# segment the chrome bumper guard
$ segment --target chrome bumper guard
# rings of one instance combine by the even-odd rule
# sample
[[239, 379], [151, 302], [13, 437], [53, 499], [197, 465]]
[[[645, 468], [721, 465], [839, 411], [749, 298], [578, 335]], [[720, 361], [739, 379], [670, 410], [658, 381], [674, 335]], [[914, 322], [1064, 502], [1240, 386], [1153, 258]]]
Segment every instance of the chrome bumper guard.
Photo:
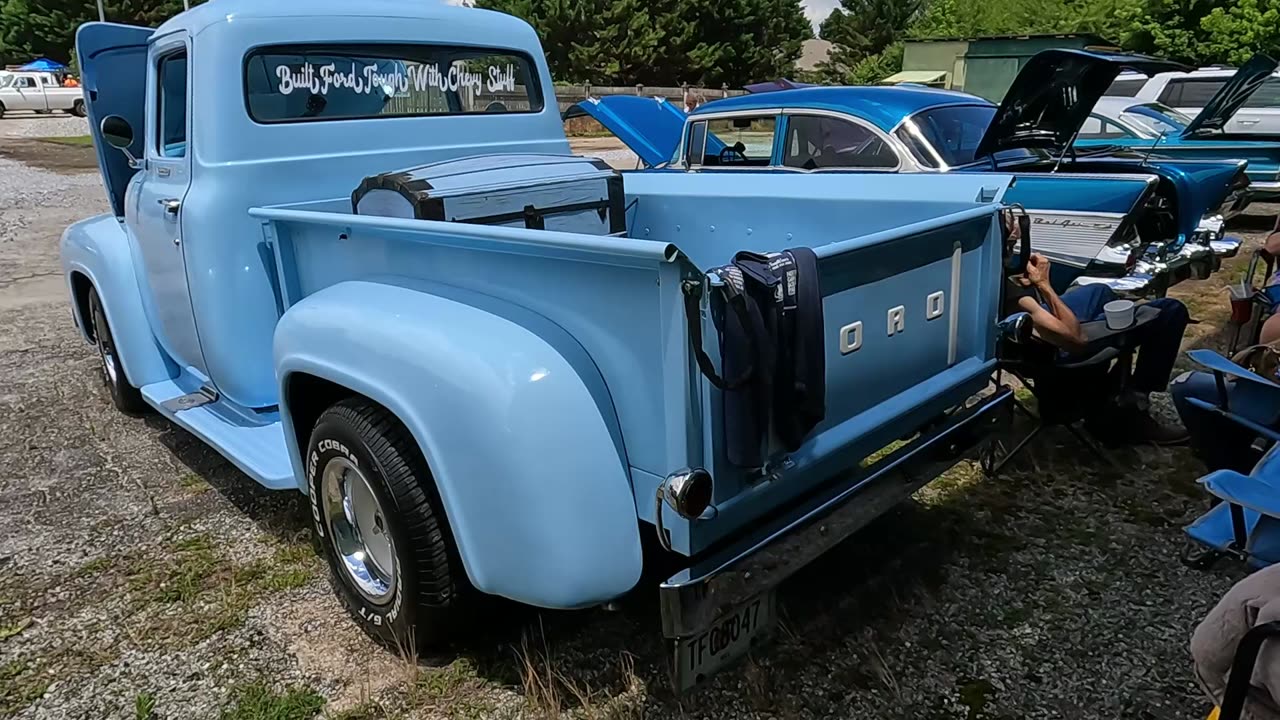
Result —
[[1012, 390], [1003, 386], [971, 407], [956, 411], [946, 423], [865, 468], [858, 467], [827, 485], [823, 490], [779, 516], [765, 520], [723, 548], [708, 555], [661, 584], [659, 592], [664, 636], [671, 639], [690, 638], [710, 628], [717, 620], [752, 597], [770, 590], [959, 462], [1012, 409]]

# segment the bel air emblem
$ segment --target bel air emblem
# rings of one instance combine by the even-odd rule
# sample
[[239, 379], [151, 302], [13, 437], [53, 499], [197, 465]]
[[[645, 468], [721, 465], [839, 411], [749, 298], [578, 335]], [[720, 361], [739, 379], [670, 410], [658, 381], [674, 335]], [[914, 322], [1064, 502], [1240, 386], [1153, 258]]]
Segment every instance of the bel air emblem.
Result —
[[[861, 349], [863, 342], [863, 322], [859, 320], [842, 327], [839, 333], [839, 346], [842, 355], [847, 355]], [[906, 311], [905, 306], [899, 305], [888, 310], [886, 315], [887, 335], [891, 337], [905, 332], [906, 320]], [[932, 321], [942, 316], [945, 311], [945, 293], [941, 290], [928, 295], [926, 299], [925, 321]]]

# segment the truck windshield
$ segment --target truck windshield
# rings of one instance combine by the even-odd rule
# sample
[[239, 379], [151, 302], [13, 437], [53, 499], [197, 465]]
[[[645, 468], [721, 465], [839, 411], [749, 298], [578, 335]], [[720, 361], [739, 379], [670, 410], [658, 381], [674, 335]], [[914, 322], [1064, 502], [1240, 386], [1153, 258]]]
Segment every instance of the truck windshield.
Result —
[[533, 62], [523, 52], [429, 45], [293, 46], [263, 47], [248, 54], [245, 64], [246, 105], [251, 118], [258, 122], [268, 123], [455, 114], [540, 112], [544, 103]]
[[0, 89], [7, 88], [12, 84], [14, 77], [13, 75], [0, 75]]

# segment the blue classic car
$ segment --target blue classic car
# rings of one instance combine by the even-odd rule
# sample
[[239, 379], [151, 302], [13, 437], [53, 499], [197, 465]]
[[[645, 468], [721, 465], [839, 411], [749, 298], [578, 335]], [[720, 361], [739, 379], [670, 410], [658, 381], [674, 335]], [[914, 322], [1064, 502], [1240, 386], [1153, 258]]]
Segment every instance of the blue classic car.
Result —
[[1227, 160], [1243, 159], [1248, 161], [1247, 173], [1250, 179], [1247, 194], [1249, 200], [1270, 201], [1280, 198], [1280, 137], [1253, 133], [1228, 133], [1224, 129], [1231, 118], [1272, 75], [1278, 62], [1267, 55], [1257, 55], [1239, 69], [1206, 104], [1203, 110], [1193, 118], [1157, 102], [1127, 97], [1103, 97], [1095, 106], [1080, 130], [1074, 148], [1092, 151], [1099, 147], [1123, 147], [1161, 158]]
[[[155, 29], [102, 23], [81, 26], [76, 39], [94, 140], [111, 210], [67, 228], [60, 253], [75, 322], [101, 358], [102, 378], [119, 410], [159, 413], [224, 455], [256, 483], [307, 495], [312, 529], [343, 603], [370, 634], [402, 649], [463, 636], [488, 594], [550, 609], [606, 604], [636, 589], [661, 595], [662, 621], [681, 689], [701, 681], [757, 643], [775, 620], [775, 585], [959, 461], [1010, 408], [1009, 388], [987, 393], [995, 369], [1009, 174], [626, 174], [570, 154], [543, 49], [531, 26], [509, 15], [433, 2], [318, 0], [302, 3], [219, 0], [194, 7]], [[795, 293], [780, 324], [797, 332], [752, 334], [750, 344], [730, 343], [723, 311], [747, 306], [738, 261], [764, 263], [751, 305], [782, 311], [780, 295]], [[653, 561], [679, 571], [659, 585], [641, 570]], [[769, 274], [791, 257], [794, 274]]]
[[775, 171], [808, 172], [1013, 172], [1018, 178], [1007, 199], [1026, 207], [1036, 226], [1036, 249], [1055, 260], [1055, 283], [1064, 289], [1074, 282], [1104, 281], [1133, 293], [1160, 292], [1194, 270], [1206, 274], [1217, 264], [1209, 243], [1220, 238], [1220, 226], [1204, 222], [1241, 204], [1240, 190], [1247, 185], [1246, 162], [1150, 159], [1138, 153], [1110, 148], [1085, 151], [1072, 149], [1072, 139], [1105, 89], [1124, 66], [1155, 72], [1183, 66], [1152, 58], [1072, 50], [1051, 50], [1036, 55], [1017, 78], [1000, 107], [968, 94], [920, 87], [807, 87], [734, 97], [706, 103], [688, 116], [668, 102], [633, 96], [616, 96], [583, 101], [567, 114], [590, 114], [630, 146], [647, 166], [667, 172]]

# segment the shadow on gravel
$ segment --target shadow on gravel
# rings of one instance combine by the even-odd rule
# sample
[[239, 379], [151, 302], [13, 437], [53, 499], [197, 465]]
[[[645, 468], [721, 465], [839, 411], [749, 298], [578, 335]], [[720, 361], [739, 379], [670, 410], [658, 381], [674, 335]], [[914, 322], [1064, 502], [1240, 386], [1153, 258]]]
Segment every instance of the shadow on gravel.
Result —
[[[144, 419], [147, 426], [158, 433], [156, 437], [184, 466], [254, 522], [266, 533], [284, 542], [295, 542], [309, 532], [308, 520], [300, 494], [290, 491], [273, 491], [265, 488], [247, 476], [218, 453], [190, 433], [159, 415], [149, 414]], [[205, 509], [195, 502], [190, 512], [199, 513]]]

